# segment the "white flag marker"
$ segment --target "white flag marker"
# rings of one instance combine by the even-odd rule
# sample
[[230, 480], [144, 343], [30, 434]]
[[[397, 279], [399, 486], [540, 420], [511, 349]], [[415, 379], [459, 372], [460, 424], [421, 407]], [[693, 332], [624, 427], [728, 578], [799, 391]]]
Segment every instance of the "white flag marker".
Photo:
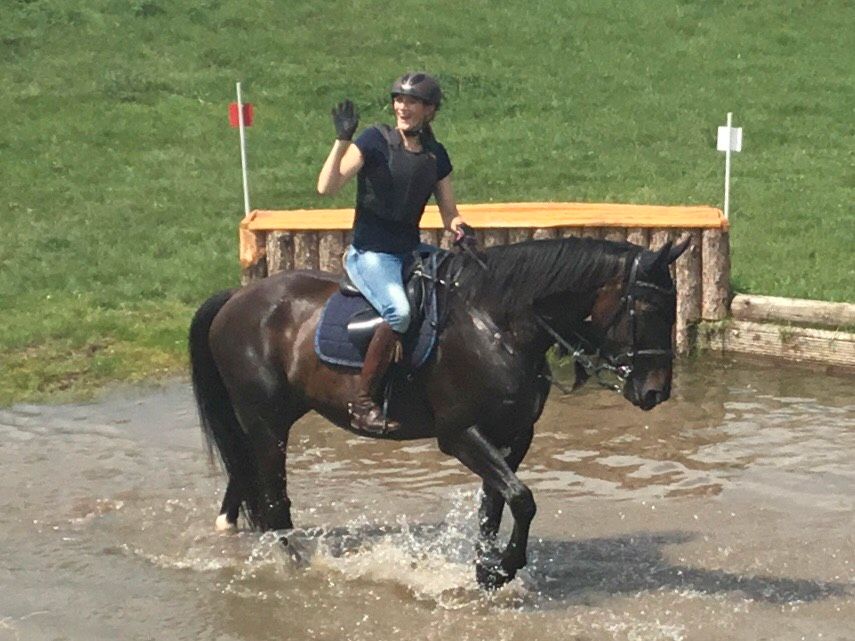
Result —
[[731, 162], [731, 152], [740, 152], [742, 149], [742, 128], [736, 128], [732, 127], [732, 112], [728, 112], [726, 126], [718, 127], [717, 144], [717, 150], [725, 152], [725, 181], [724, 204], [724, 214], [726, 219], [729, 219], [730, 174]]

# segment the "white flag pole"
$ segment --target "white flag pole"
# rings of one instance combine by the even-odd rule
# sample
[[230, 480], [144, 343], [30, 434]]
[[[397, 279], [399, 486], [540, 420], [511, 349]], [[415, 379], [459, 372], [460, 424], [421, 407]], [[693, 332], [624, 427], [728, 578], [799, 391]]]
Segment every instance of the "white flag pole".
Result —
[[243, 105], [241, 95], [241, 84], [236, 82], [238, 118], [240, 139], [241, 158], [245, 215], [249, 216], [250, 210], [250, 206], [248, 180], [247, 165], [246, 149], [245, 128], [243, 110]]
[[731, 141], [732, 121], [732, 112], [728, 112], [726, 125], [728, 132], [728, 141], [725, 158], [725, 180], [724, 203], [724, 211], [725, 219], [729, 221], [729, 206], [730, 184], [731, 153], [732, 147]]
[[733, 128], [732, 123], [732, 112], [727, 112], [727, 125], [718, 127], [717, 146], [717, 150], [725, 153], [725, 182], [724, 205], [724, 217], [729, 220], [730, 185], [731, 163], [731, 156], [733, 152], [740, 152], [742, 149], [742, 127]]

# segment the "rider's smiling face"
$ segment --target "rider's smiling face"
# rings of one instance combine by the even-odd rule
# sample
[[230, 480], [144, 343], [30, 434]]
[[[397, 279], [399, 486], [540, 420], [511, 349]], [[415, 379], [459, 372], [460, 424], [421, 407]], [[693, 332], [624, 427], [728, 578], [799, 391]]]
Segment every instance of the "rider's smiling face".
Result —
[[398, 129], [405, 130], [417, 129], [423, 125], [432, 115], [435, 109], [433, 105], [429, 105], [415, 97], [403, 95], [396, 95], [393, 99], [392, 103], [394, 112], [396, 117], [396, 125]]

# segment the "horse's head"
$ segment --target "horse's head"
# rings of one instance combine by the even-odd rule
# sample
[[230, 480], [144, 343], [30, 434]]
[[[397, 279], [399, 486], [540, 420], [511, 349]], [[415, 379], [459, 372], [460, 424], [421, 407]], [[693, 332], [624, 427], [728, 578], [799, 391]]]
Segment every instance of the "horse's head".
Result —
[[670, 397], [673, 353], [672, 348], [672, 330], [676, 315], [676, 291], [668, 268], [687, 248], [691, 239], [687, 237], [674, 246], [669, 242], [657, 251], [644, 250], [629, 261], [624, 279], [600, 289], [591, 314], [591, 321], [605, 334], [601, 353], [615, 370], [621, 382], [624, 397], [642, 410], [649, 410]]

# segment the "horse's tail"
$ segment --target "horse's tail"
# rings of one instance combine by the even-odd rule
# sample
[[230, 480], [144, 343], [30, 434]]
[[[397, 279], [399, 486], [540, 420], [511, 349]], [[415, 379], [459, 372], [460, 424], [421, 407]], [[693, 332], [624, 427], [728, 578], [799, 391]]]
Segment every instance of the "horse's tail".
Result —
[[209, 332], [215, 317], [232, 296], [235, 290], [227, 290], [212, 296], [199, 307], [191, 323], [189, 333], [189, 345], [192, 385], [202, 428], [212, 460], [215, 447], [231, 483], [235, 483], [246, 509], [248, 519], [252, 524], [255, 508], [253, 499], [256, 475], [256, 467], [250, 443], [239, 422], [227, 389], [214, 359], [209, 342]]

